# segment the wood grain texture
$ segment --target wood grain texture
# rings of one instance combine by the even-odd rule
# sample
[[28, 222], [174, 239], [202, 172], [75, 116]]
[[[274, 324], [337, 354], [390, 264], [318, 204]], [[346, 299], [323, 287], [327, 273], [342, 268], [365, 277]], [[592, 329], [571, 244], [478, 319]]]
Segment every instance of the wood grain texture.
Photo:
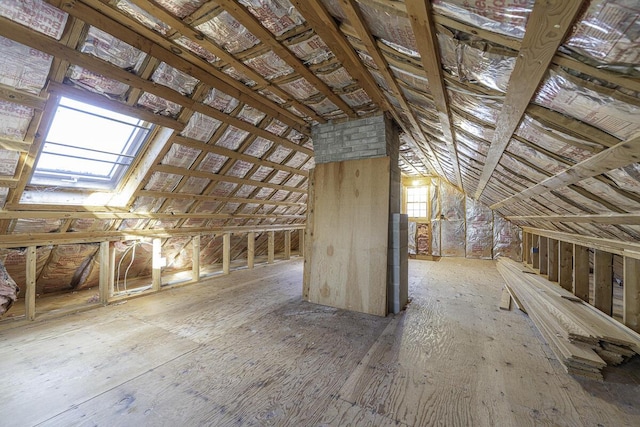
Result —
[[584, 301], [589, 302], [589, 285], [590, 275], [589, 252], [589, 248], [579, 245], [574, 245], [573, 262], [573, 294]]
[[594, 278], [594, 306], [607, 315], [612, 315], [613, 295], [613, 255], [608, 252], [596, 249], [594, 253], [594, 270], [593, 274]]
[[0, 331], [0, 373], [5, 380], [0, 384], [0, 408], [6, 416], [2, 425], [98, 425], [351, 426], [483, 425], [518, 426], [551, 425], [639, 425], [640, 411], [637, 406], [638, 365], [616, 368], [604, 383], [568, 377], [527, 316], [518, 311], [500, 312], [496, 304], [504, 284], [492, 261], [445, 258], [437, 262], [410, 261], [409, 278], [412, 303], [399, 315], [384, 318], [301, 302], [302, 259], [265, 265], [127, 302], [24, 327]]
[[390, 189], [390, 159], [386, 157], [320, 164], [316, 166], [314, 173], [314, 188], [311, 261], [310, 268], [309, 301], [321, 304], [384, 316], [386, 312], [386, 292], [389, 193]]
[[640, 332], [640, 260], [628, 257], [624, 257], [624, 283], [623, 306], [623, 321], [625, 325], [637, 332]]
[[559, 263], [558, 282], [561, 287], [571, 292], [573, 284], [573, 244], [564, 241], [560, 241], [559, 246]]
[[573, 23], [583, 4], [583, 0], [548, 0], [535, 2], [533, 9], [528, 18], [525, 33], [515, 65], [510, 77], [503, 107], [497, 121], [494, 135], [480, 178], [475, 195], [476, 200], [480, 198], [499, 161], [533, 96], [544, 76], [558, 48], [571, 28]]
[[493, 210], [523, 200], [560, 188], [579, 182], [584, 179], [602, 174], [618, 168], [624, 167], [640, 160], [640, 134], [631, 138], [605, 150], [571, 167], [566, 170], [546, 179], [539, 183], [522, 191], [519, 193], [490, 206]]
[[559, 275], [559, 241], [550, 237], [548, 240], [548, 279], [557, 283]]

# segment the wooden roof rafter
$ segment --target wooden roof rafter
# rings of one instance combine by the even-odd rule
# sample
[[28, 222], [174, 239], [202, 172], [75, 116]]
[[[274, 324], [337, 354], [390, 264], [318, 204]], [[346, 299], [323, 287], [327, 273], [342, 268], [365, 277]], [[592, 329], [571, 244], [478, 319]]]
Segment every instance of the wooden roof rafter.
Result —
[[[206, 61], [177, 44], [172, 40], [161, 35], [149, 29], [124, 13], [110, 6], [107, 2], [100, 0], [80, 0], [72, 2], [62, 2], [61, 9], [73, 16], [112, 35], [134, 47], [211, 86], [275, 118], [305, 134], [309, 133], [308, 124], [301, 118], [276, 103], [253, 91], [242, 83], [233, 79]], [[44, 0], [50, 2], [55, 0]]]
[[417, 45], [426, 74], [434, 103], [435, 103], [444, 136], [444, 141], [447, 146], [458, 185], [462, 189], [463, 185], [454, 138], [448, 99], [444, 83], [440, 55], [430, 6], [423, 0], [406, 0], [405, 5], [409, 14], [411, 24], [416, 40], [420, 40]]
[[[413, 111], [409, 106], [407, 101], [399, 85], [397, 80], [389, 68], [389, 66], [378, 46], [374, 37], [365, 25], [363, 17], [358, 7], [357, 3], [353, 0], [341, 0], [342, 7], [350, 21], [354, 26], [358, 36], [373, 59], [379, 71], [383, 76], [394, 96], [398, 100], [405, 111], [415, 132], [419, 132], [420, 136], [424, 134]], [[432, 153], [438, 164], [434, 169], [444, 178], [447, 179], [437, 156]], [[425, 146], [431, 147], [423, 136], [422, 141]], [[391, 110], [394, 111], [394, 107], [390, 106]]]
[[630, 164], [640, 161], [640, 135], [636, 135], [628, 140], [624, 141], [597, 154], [527, 189], [500, 202], [491, 205], [491, 209], [497, 209], [520, 200], [524, 200], [553, 190], [571, 185], [589, 177], [593, 177]]
[[536, 2], [528, 19], [525, 33], [517, 59], [509, 80], [508, 88], [501, 113], [498, 117], [494, 136], [480, 180], [474, 198], [479, 199], [512, 136], [519, 124], [532, 98], [547, 72], [548, 67], [558, 48], [566, 36], [583, 6], [583, 0], [552, 0], [544, 2]]
[[218, 4], [264, 43], [270, 47], [276, 55], [277, 55], [298, 73], [302, 77], [318, 89], [341, 110], [350, 117], [355, 118], [357, 115], [351, 106], [344, 101], [340, 96], [336, 95], [330, 87], [316, 75], [295, 55], [267, 29], [263, 26], [261, 22], [242, 5], [235, 1], [229, 0], [215, 0]]
[[633, 213], [618, 213], [596, 214], [568, 215], [511, 215], [504, 217], [509, 220], [516, 222], [528, 221], [541, 222], [557, 222], [580, 223], [603, 224], [634, 225], [640, 225], [640, 212]]
[[154, 0], [130, 0], [139, 7], [154, 15], [184, 36], [203, 47], [228, 64], [257, 83], [257, 87], [252, 89], [266, 89], [285, 100], [299, 111], [305, 114], [309, 117], [321, 123], [327, 122], [326, 120], [312, 109], [294, 98], [288, 93], [281, 89], [245, 64], [205, 35], [188, 24], [173, 15], [165, 9]]

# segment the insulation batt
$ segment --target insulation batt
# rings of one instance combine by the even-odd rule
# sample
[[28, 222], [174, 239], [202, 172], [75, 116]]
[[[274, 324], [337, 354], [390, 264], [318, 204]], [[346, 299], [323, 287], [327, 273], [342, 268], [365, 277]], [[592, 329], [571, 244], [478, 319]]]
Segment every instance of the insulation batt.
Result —
[[183, 130], [180, 135], [189, 138], [204, 142], [210, 141], [215, 131], [220, 127], [221, 123], [219, 120], [210, 117], [196, 111], [191, 117], [187, 125]]
[[157, 114], [159, 114], [173, 117], [177, 116], [181, 109], [181, 106], [178, 104], [153, 94], [146, 92], [141, 95], [138, 101], [138, 105], [145, 107]]
[[0, 64], [0, 83], [13, 88], [35, 94], [39, 94], [45, 84], [53, 60], [52, 56], [35, 49], [26, 46], [9, 39], [0, 36], [0, 54], [4, 60]]
[[15, 302], [17, 300], [17, 296], [20, 290], [15, 281], [11, 277], [8, 273], [3, 263], [0, 263], [0, 317], [7, 312]]
[[129, 86], [118, 81], [106, 77], [75, 65], [71, 65], [68, 70], [67, 77], [72, 83], [83, 88], [87, 89], [92, 92], [106, 95], [111, 98], [123, 99], [129, 89]]
[[80, 48], [81, 52], [90, 54], [128, 71], [138, 72], [143, 62], [146, 57], [145, 53], [107, 33], [95, 27], [91, 26], [83, 43]]
[[134, 4], [127, 0], [120, 0], [116, 3], [116, 7], [132, 17], [147, 27], [163, 35], [167, 35], [171, 29], [168, 25], [156, 18]]
[[279, 36], [296, 27], [305, 23], [304, 19], [288, 0], [240, 0], [239, 2], [248, 8], [251, 13], [271, 32], [275, 35]]
[[2, 0], [0, 3], [0, 15], [31, 28], [50, 37], [60, 40], [64, 30], [68, 16], [66, 13], [40, 0]]
[[219, 60], [219, 58], [206, 49], [201, 46], [197, 43], [184, 36], [174, 39], [175, 43], [189, 50], [202, 58], [208, 62], [213, 63]]
[[1, 100], [0, 101], [0, 115], [2, 119], [0, 122], [0, 135], [15, 140], [23, 141], [25, 137], [27, 129], [34, 115], [34, 111], [32, 108]]
[[241, 24], [227, 12], [223, 11], [218, 15], [210, 20], [203, 23], [195, 28], [210, 37], [231, 53], [238, 53], [256, 45], [261, 41], [251, 33]]

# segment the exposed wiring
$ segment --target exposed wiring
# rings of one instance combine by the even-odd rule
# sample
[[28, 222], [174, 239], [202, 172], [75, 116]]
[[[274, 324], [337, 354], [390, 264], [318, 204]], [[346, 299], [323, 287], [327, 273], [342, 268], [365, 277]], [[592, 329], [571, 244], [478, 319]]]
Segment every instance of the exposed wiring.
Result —
[[120, 292], [119, 286], [120, 276], [120, 271], [122, 263], [129, 251], [132, 251], [132, 256], [128, 266], [125, 271], [123, 281], [123, 291], [127, 291], [127, 283], [126, 285], [128, 273], [135, 259], [135, 248], [140, 244], [147, 244], [152, 246], [152, 244], [148, 242], [136, 241], [130, 246], [126, 249], [119, 261], [118, 264], [116, 279], [116, 291]]

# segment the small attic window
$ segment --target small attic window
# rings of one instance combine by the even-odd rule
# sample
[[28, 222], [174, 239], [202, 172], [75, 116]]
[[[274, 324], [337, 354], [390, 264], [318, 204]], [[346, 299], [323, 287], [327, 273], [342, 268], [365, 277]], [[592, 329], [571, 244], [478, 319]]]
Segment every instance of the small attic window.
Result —
[[55, 114], [39, 155], [30, 183], [31, 185], [110, 190], [115, 188], [150, 134], [151, 124], [139, 119], [71, 99], [62, 97], [57, 105]]

